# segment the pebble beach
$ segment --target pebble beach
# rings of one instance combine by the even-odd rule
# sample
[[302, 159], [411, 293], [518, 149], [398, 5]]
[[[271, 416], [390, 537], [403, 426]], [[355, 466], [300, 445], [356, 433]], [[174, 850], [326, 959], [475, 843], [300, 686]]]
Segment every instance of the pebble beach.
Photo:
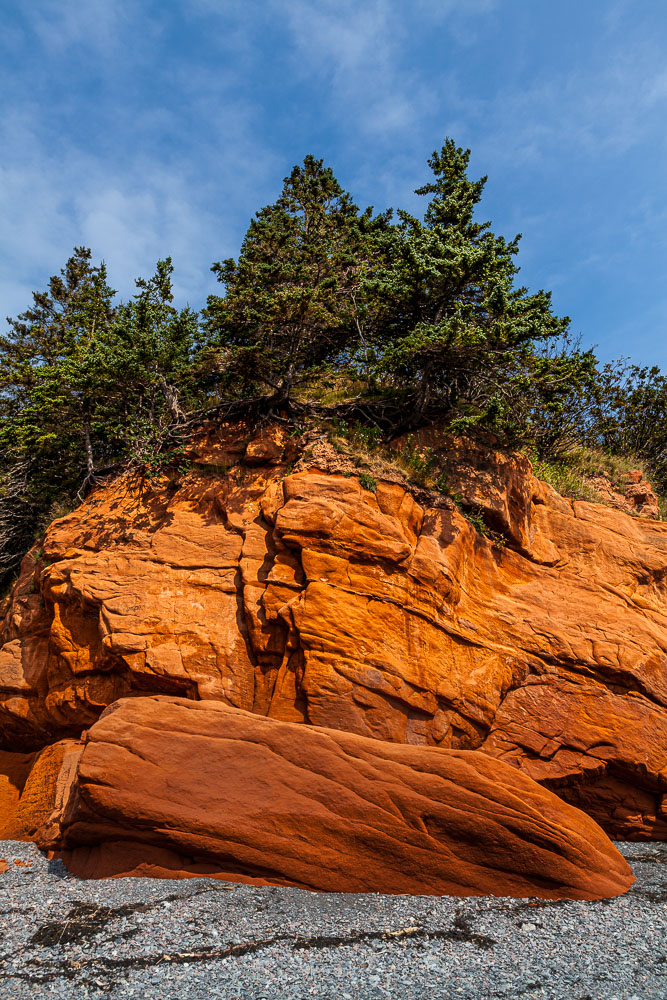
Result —
[[293, 888], [248, 886], [207, 879], [172, 881], [153, 879], [81, 880], [69, 874], [61, 861], [47, 861], [31, 843], [0, 842], [0, 855], [9, 865], [0, 878], [0, 1000], [139, 997], [160, 1000], [305, 1000], [309, 998], [376, 1000], [389, 997], [404, 1000], [637, 1000], [667, 998], [667, 843], [618, 843], [638, 881], [622, 897], [596, 902], [556, 902], [488, 897], [464, 898], [313, 893]]

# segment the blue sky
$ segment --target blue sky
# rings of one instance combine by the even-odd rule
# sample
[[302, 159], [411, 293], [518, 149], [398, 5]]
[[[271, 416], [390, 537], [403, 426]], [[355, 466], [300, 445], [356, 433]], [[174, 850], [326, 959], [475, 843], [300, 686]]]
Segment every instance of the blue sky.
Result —
[[360, 205], [419, 207], [412, 191], [427, 179], [426, 159], [448, 134], [472, 150], [471, 176], [489, 175], [480, 215], [507, 237], [523, 232], [520, 279], [531, 288], [552, 288], [556, 310], [572, 317], [572, 328], [605, 359], [622, 355], [667, 368], [667, 4], [660, 0], [230, 0], [6, 0], [0, 11], [0, 315], [17, 315], [78, 244], [87, 245], [108, 263], [111, 282], [125, 298], [133, 292], [133, 277], [151, 273], [157, 257], [173, 255], [178, 299], [199, 308], [216, 285], [209, 264], [237, 252], [252, 212], [276, 198], [284, 175], [309, 152], [324, 158]]

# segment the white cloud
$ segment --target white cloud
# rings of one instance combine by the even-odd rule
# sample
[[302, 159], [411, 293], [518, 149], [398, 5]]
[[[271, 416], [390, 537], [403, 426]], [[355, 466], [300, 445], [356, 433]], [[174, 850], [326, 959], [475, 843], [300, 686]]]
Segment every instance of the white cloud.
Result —
[[[220, 31], [219, 46], [226, 58], [204, 64], [178, 54], [164, 65], [156, 45], [162, 26], [148, 15], [148, 5], [121, 0], [74, 0], [66, 5], [57, 0], [35, 0], [20, 29], [21, 47], [33, 61], [18, 75], [4, 74], [13, 96], [0, 107], [0, 217], [2, 224], [0, 298], [0, 326], [5, 315], [16, 315], [29, 305], [31, 290], [44, 288], [49, 276], [63, 266], [74, 245], [89, 245], [96, 259], [106, 259], [111, 284], [127, 299], [134, 291], [134, 277], [151, 274], [158, 257], [174, 257], [176, 299], [199, 307], [216, 284], [209, 267], [214, 260], [237, 252], [240, 239], [269, 179], [281, 176], [277, 158], [265, 141], [259, 107], [243, 95], [239, 84], [252, 43], [243, 23], [241, 3], [225, 4], [205, 28]], [[150, 61], [157, 84], [145, 95], [134, 86]], [[93, 75], [81, 73], [80, 53], [95, 60]], [[84, 90], [90, 78], [103, 81], [91, 95]], [[53, 73], [58, 95], [48, 93]], [[212, 16], [200, 0], [201, 17]], [[190, 7], [181, 11], [185, 17], [194, 16]]]
[[[71, 137], [52, 147], [37, 110], [29, 104], [0, 120], [0, 145], [6, 152], [0, 171], [0, 215], [4, 237], [0, 246], [0, 272], [9, 278], [0, 282], [0, 320], [23, 311], [30, 302], [30, 290], [44, 288], [50, 275], [59, 271], [75, 245], [90, 246], [96, 259], [105, 258], [111, 283], [125, 299], [134, 293], [134, 277], [151, 274], [158, 257], [173, 256], [176, 300], [199, 308], [216, 285], [209, 267], [214, 260], [237, 252], [240, 238], [257, 203], [257, 192], [267, 187], [267, 177], [279, 173], [275, 156], [263, 146], [261, 135], [256, 135], [252, 108], [241, 105], [226, 110], [202, 93], [196, 110], [208, 123], [208, 139], [190, 148], [166, 151], [156, 136], [147, 141], [144, 134], [149, 125], [138, 116], [136, 144], [128, 134], [128, 149], [120, 162], [91, 153]], [[175, 132], [183, 124], [164, 118], [156, 132]]]
[[[559, 52], [528, 17], [517, 34], [510, 8], [532, 7], [532, 0], [505, 6], [497, 0], [305, 0], [191, 0], [163, 5], [125, 0], [34, 0], [4, 27], [0, 44], [6, 54], [0, 121], [0, 220], [0, 313], [17, 314], [78, 244], [87, 244], [108, 262], [111, 281], [125, 297], [133, 293], [133, 277], [150, 273], [158, 256], [173, 255], [178, 298], [198, 306], [214, 284], [209, 263], [235, 252], [253, 210], [276, 197], [282, 177], [306, 151], [325, 156], [360, 203], [416, 205], [409, 192], [427, 177], [426, 157], [446, 134], [473, 148], [471, 173], [491, 175], [485, 203], [498, 203], [489, 213], [501, 232], [526, 231], [521, 261], [538, 282], [560, 281], [564, 299], [575, 269], [622, 268], [618, 254], [640, 256], [650, 244], [653, 261], [665, 246], [660, 189], [628, 189], [627, 204], [603, 205], [605, 189], [594, 172], [621, 173], [633, 156], [651, 164], [665, 163], [667, 84], [662, 41], [635, 4], [622, 0], [601, 4], [591, 44]], [[473, 79], [465, 59], [493, 62], [502, 39], [501, 73], [491, 70]], [[622, 233], [622, 249], [607, 252]], [[181, 46], [175, 29], [190, 33]]]
[[108, 55], [123, 42], [132, 37], [128, 29], [133, 22], [142, 21], [142, 43], [147, 44], [146, 31], [152, 33], [157, 30], [158, 22], [153, 22], [142, 16], [140, 7], [127, 0], [69, 0], [65, 3], [60, 0], [31, 0], [30, 25], [47, 52], [70, 49], [77, 46], [87, 53], [98, 57]]
[[[408, 6], [394, 0], [375, 0], [361, 5], [351, 0], [320, 0], [319, 4], [304, 0], [292, 0], [289, 5], [277, 0], [275, 6], [283, 12], [287, 20], [295, 53], [295, 72], [328, 82], [329, 100], [338, 113], [353, 123], [353, 127], [376, 141], [412, 130], [436, 111], [439, 102], [431, 80], [426, 77], [421, 66], [407, 64], [404, 55], [416, 26], [422, 32], [425, 23], [441, 32], [438, 40], [446, 57], [447, 46], [453, 46], [452, 31], [457, 26], [463, 30], [467, 18], [475, 14], [485, 14], [496, 8], [498, 0], [469, 0], [464, 6], [452, 0], [420, 0]], [[442, 30], [446, 23], [449, 33]]]
[[580, 158], [589, 163], [610, 164], [644, 143], [652, 142], [654, 155], [661, 155], [665, 146], [663, 123], [667, 108], [667, 76], [663, 68], [664, 59], [658, 49], [648, 45], [619, 47], [611, 49], [604, 63], [573, 68], [565, 62], [561, 70], [537, 75], [529, 88], [513, 80], [484, 99], [470, 97], [451, 79], [448, 94], [448, 110], [458, 112], [464, 128], [457, 137], [475, 136], [473, 151], [478, 161], [489, 167], [514, 165], [520, 169], [566, 170]]
[[[1, 312], [16, 314], [29, 303], [29, 289], [43, 287], [49, 275], [62, 266], [74, 245], [90, 245], [95, 255], [107, 259], [111, 283], [126, 297], [133, 292], [133, 278], [150, 272], [158, 256], [173, 255], [178, 296], [199, 305], [214, 284], [209, 263], [238, 250], [238, 241], [254, 209], [276, 195], [281, 176], [291, 167], [292, 153], [285, 162], [264, 136], [261, 107], [244, 93], [243, 81], [261, 64], [267, 34], [282, 25], [291, 37], [294, 76], [307, 89], [314, 77], [328, 86], [324, 116], [350, 117], [350, 133], [378, 142], [408, 133], [436, 108], [435, 97], [417, 68], [408, 66], [402, 56], [416, 17], [439, 25], [461, 8], [455, 0], [418, 0], [409, 8], [394, 0], [374, 0], [359, 6], [348, 0], [294, 0], [195, 0], [177, 11], [216, 44], [219, 61], [176, 58], [169, 69], [169, 93], [158, 107], [124, 91], [125, 77], [155, 59], [164, 19], [150, 17], [150, 7], [125, 0], [35, 0], [23, 22], [23, 48], [35, 42], [39, 60], [56, 67], [60, 79], [71, 59], [72, 86], [59, 95], [56, 119], [48, 99], [48, 75], [22, 90], [20, 79], [13, 81], [14, 104], [0, 118], [0, 143], [5, 151], [0, 198], [3, 233], [0, 260], [12, 280], [0, 286]], [[80, 92], [80, 62], [92, 62], [96, 76], [108, 82], [92, 101]], [[99, 127], [99, 137], [67, 131], [85, 106], [87, 125]], [[495, 6], [496, 0], [468, 0], [468, 12], [484, 12]], [[392, 172], [388, 164], [385, 188], [392, 189]], [[358, 173], [363, 174], [365, 157], [359, 156]], [[379, 178], [376, 167], [367, 187]], [[120, 151], [111, 143], [120, 135]]]

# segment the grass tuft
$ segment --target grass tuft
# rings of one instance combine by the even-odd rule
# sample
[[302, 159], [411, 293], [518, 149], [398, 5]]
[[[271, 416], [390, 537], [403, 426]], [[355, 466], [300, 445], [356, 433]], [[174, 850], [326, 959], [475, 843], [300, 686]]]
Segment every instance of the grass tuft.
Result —
[[554, 488], [560, 495], [571, 499], [595, 502], [601, 502], [601, 496], [595, 489], [586, 482], [582, 474], [576, 469], [560, 461], [550, 461], [531, 458], [533, 473], [536, 477]]

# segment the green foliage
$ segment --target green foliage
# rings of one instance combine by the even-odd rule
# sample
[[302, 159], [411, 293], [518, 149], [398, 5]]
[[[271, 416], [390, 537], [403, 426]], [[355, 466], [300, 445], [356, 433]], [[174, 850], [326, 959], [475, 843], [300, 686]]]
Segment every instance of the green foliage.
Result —
[[78, 247], [60, 274], [51, 278], [47, 292], [33, 294], [33, 305], [15, 320], [9, 320], [9, 331], [0, 338], [0, 573], [12, 573], [55, 497], [79, 485], [89, 460], [93, 424], [106, 388], [105, 371], [106, 360], [98, 345], [114, 321], [113, 290], [108, 286], [105, 265], [93, 266], [89, 249]]
[[599, 501], [599, 495], [585, 480], [581, 472], [572, 464], [563, 459], [557, 460], [547, 460], [533, 457], [532, 462], [533, 472], [536, 477], [552, 486], [562, 496], [578, 500]]
[[479, 508], [473, 508], [475, 509], [462, 511], [463, 515], [475, 529], [479, 534], [486, 538], [490, 537], [490, 531], [485, 521], [483, 511]]
[[444, 496], [448, 496], [458, 505], [461, 501], [460, 495], [452, 493], [449, 477], [446, 472], [440, 472], [435, 478], [433, 484], [433, 488]]
[[161, 453], [168, 428], [184, 419], [186, 413], [198, 402], [202, 395], [196, 379], [197, 354], [200, 348], [198, 315], [187, 307], [179, 311], [173, 307], [171, 258], [158, 262], [155, 275], [148, 280], [136, 279], [137, 293], [130, 302], [120, 306], [105, 345], [113, 366], [109, 371], [118, 396], [106, 416], [106, 431], [122, 454], [138, 463], [152, 463]]
[[398, 455], [412, 479], [424, 485], [429, 483], [437, 463], [437, 458], [432, 449], [428, 448], [419, 448], [416, 444], [412, 435], [408, 435], [405, 446]]
[[376, 479], [368, 473], [362, 472], [359, 476], [359, 482], [362, 488], [375, 493], [378, 485]]
[[378, 447], [382, 438], [382, 432], [376, 425], [365, 425], [358, 421], [349, 424], [343, 420], [333, 420], [332, 425], [337, 433], [351, 441], [368, 449], [372, 450]]
[[184, 475], [191, 467], [191, 463], [185, 460], [186, 445], [182, 443], [176, 447], [165, 448], [157, 454], [148, 456], [143, 463], [144, 477], [149, 480], [161, 478], [171, 467], [180, 475]]
[[225, 291], [223, 296], [210, 296], [204, 318], [212, 345], [207, 358], [212, 380], [224, 389], [246, 394], [269, 393], [276, 405], [287, 405], [295, 389], [322, 375], [328, 365], [340, 366], [360, 345], [372, 310], [368, 294], [373, 259], [381, 252], [380, 234], [387, 229], [387, 217], [373, 218], [370, 210], [362, 214], [323, 162], [309, 155], [284, 181], [282, 192], [275, 204], [263, 208], [250, 223], [238, 261], [227, 259], [212, 266]]
[[[605, 477], [614, 491], [621, 493], [625, 491], [627, 484], [626, 476], [631, 471], [639, 469], [652, 475], [645, 462], [633, 455], [611, 454], [600, 449], [579, 445], [555, 459], [540, 459], [534, 454], [530, 456], [534, 474], [540, 479], [548, 483], [562, 495], [572, 499], [585, 500], [598, 503], [608, 503], [604, 493], [599, 492], [591, 481], [597, 477]], [[658, 503], [661, 520], [667, 520], [667, 498], [658, 490]], [[658, 476], [652, 476], [654, 487], [658, 480]]]
[[560, 457], [573, 449], [582, 439], [582, 433], [589, 419], [590, 401], [597, 377], [596, 360], [592, 351], [583, 351], [578, 343], [565, 334], [545, 344], [531, 345], [522, 351], [509, 381], [507, 390], [508, 408], [512, 414], [511, 429], [516, 437], [529, 440], [532, 448], [539, 457]]
[[[667, 493], [667, 378], [656, 368], [642, 368], [623, 361], [599, 367], [594, 356], [568, 335], [568, 319], [554, 315], [549, 291], [531, 292], [517, 284], [519, 235], [509, 241], [475, 218], [487, 178], [468, 179], [470, 153], [448, 138], [429, 160], [431, 179], [416, 193], [427, 198], [423, 216], [359, 209], [323, 161], [309, 156], [284, 179], [279, 199], [259, 211], [250, 224], [238, 258], [213, 264], [222, 292], [209, 298], [203, 314], [173, 306], [171, 258], [158, 261], [153, 277], [137, 279], [135, 296], [117, 305], [103, 263], [94, 264], [90, 250], [77, 246], [62, 270], [0, 337], [0, 589], [13, 575], [23, 554], [51, 518], [71, 509], [102, 476], [131, 464], [149, 479], [187, 470], [183, 441], [210, 415], [290, 418], [297, 437], [316, 422], [328, 428], [333, 445], [363, 469], [359, 482], [374, 492], [378, 470], [387, 469], [456, 500], [435, 454], [410, 438], [399, 452], [391, 441], [436, 420], [451, 432], [472, 435], [491, 430], [501, 444], [525, 447], [534, 457], [536, 472], [566, 495], [590, 497], [589, 464], [641, 460], [660, 492]], [[503, 544], [484, 524], [479, 510], [465, 515], [496, 544]]]
[[394, 245], [385, 281], [390, 296], [391, 314], [375, 373], [377, 378], [400, 386], [410, 401], [407, 424], [418, 425], [430, 410], [446, 414], [461, 411], [469, 422], [497, 423], [506, 404], [507, 385], [521, 349], [564, 333], [569, 321], [552, 315], [550, 294], [542, 291], [530, 296], [525, 288], [514, 286], [519, 236], [510, 242], [490, 232], [490, 224], [473, 222], [474, 208], [480, 200], [486, 178], [471, 183], [466, 173], [470, 153], [447, 140], [439, 153], [435, 152], [429, 162], [435, 179], [416, 192], [432, 196], [422, 221], [399, 211], [399, 224], [393, 229]]
[[587, 478], [603, 476], [609, 479], [612, 486], [616, 489], [621, 489], [624, 484], [624, 478], [630, 471], [638, 469], [645, 471], [642, 461], [633, 455], [625, 455], [611, 454], [600, 449], [587, 446], [577, 445], [564, 455], [562, 461], [578, 472], [582, 476]]
[[484, 510], [480, 506], [475, 506], [471, 508], [464, 505], [461, 495], [450, 495], [462, 515], [475, 529], [479, 535], [491, 542], [494, 548], [499, 549], [505, 548], [506, 540], [504, 536], [490, 527], [487, 523]]
[[198, 317], [189, 309], [178, 311], [172, 306], [171, 260], [159, 261], [153, 278], [137, 280], [137, 294], [130, 302], [115, 307], [104, 264], [93, 265], [90, 249], [78, 247], [59, 274], [51, 278], [46, 292], [33, 293], [33, 305], [9, 324], [8, 332], [0, 338], [0, 576], [11, 573], [36, 534], [61, 506], [71, 507], [97, 476], [126, 462], [149, 465], [161, 454], [169, 428], [183, 419], [183, 404], [192, 405], [199, 392], [192, 373], [198, 348]]
[[603, 366], [598, 372], [591, 394], [588, 424], [585, 441], [609, 454], [638, 457], [644, 461], [659, 493], [667, 493], [667, 377], [656, 367], [641, 367], [621, 360]]

